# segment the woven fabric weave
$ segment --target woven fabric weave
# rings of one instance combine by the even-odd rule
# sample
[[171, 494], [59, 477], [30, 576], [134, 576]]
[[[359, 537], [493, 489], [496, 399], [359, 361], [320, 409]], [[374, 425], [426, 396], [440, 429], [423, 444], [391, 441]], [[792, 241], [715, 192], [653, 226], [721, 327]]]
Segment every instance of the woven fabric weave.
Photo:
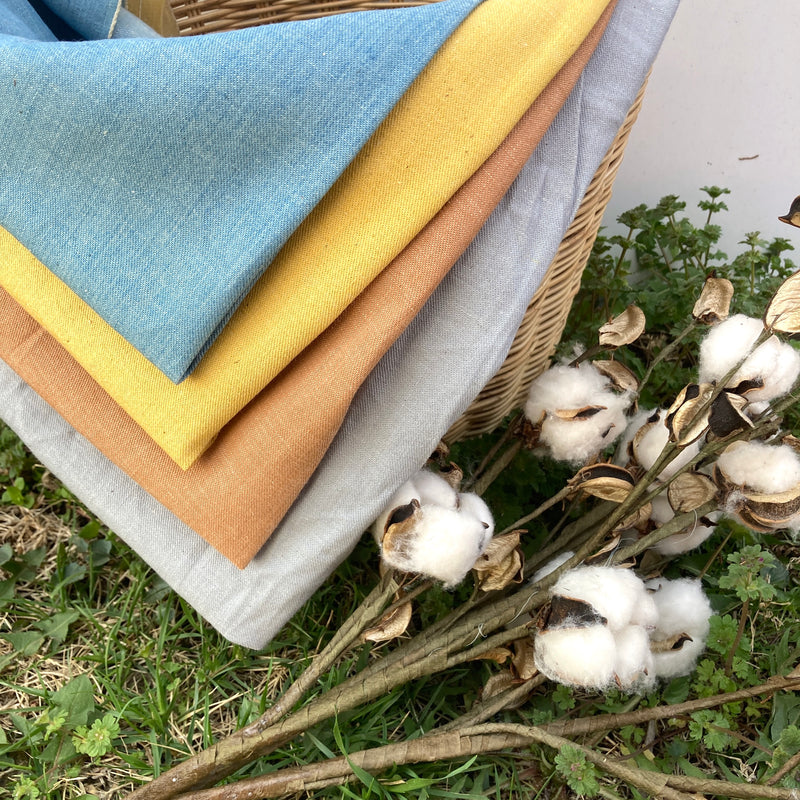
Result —
[[590, 31], [607, 4], [607, 0], [542, 0], [484, 0], [442, 47], [348, 169], [306, 219], [247, 297], [193, 373], [175, 386], [6, 231], [0, 231], [0, 284], [70, 351], [83, 367], [182, 468], [190, 467], [228, 421], [251, 400], [347, 307], [493, 152]]
[[442, 44], [481, 0], [448, 0], [418, 7], [340, 15], [200, 37], [105, 39], [116, 20], [117, 4], [49, 0], [78, 32], [97, 41], [59, 42], [37, 40], [38, 28], [31, 27], [30, 38], [3, 35], [3, 5], [13, 0], [0, 0], [0, 186], [0, 223], [131, 344], [175, 382], [187, 374], [284, 243], [340, 175]]
[[518, 173], [568, 95], [597, 44], [611, 13], [610, 6], [579, 49], [542, 93], [504, 142], [399, 256], [359, 296], [348, 309], [261, 393], [226, 425], [210, 448], [186, 472], [179, 469], [98, 385], [54, 338], [45, 332], [7, 293], [0, 289], [0, 356], [74, 427], [151, 494], [235, 564], [243, 568], [265, 542], [313, 472], [336, 433], [357, 390], [375, 364], [404, 329], [472, 239]]
[[632, 0], [620, 0], [608, 28], [583, 75], [535, 153], [478, 236], [409, 327], [373, 371], [358, 392], [342, 426], [314, 475], [278, 529], [247, 568], [241, 571], [176, 518], [74, 430], [5, 365], [0, 365], [0, 415], [19, 433], [38, 457], [212, 624], [231, 640], [252, 647], [264, 646], [352, 548], [399, 484], [423, 463], [432, 446], [462, 412], [504, 358], [530, 298], [554, 254], [586, 188], [636, 96], [677, 8], [677, 0], [659, 0], [645, 4]]

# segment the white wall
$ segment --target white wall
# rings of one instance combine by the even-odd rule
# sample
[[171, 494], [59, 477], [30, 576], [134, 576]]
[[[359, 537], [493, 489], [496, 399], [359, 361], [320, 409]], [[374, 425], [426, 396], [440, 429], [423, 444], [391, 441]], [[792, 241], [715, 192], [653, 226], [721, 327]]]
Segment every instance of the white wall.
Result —
[[696, 206], [700, 186], [715, 184], [732, 190], [725, 199], [731, 211], [721, 213], [717, 221], [724, 227], [721, 248], [731, 258], [743, 249], [737, 242], [747, 231], [760, 230], [764, 238], [786, 237], [795, 245], [795, 252], [787, 255], [800, 265], [800, 230], [778, 222], [777, 215], [786, 213], [793, 198], [800, 194], [800, 0], [683, 0], [654, 66], [639, 119], [632, 131], [603, 224], [613, 233], [621, 230], [614, 220], [619, 213], [642, 202], [652, 205], [666, 194], [678, 194], [693, 209], [692, 218], [697, 224], [704, 218]]

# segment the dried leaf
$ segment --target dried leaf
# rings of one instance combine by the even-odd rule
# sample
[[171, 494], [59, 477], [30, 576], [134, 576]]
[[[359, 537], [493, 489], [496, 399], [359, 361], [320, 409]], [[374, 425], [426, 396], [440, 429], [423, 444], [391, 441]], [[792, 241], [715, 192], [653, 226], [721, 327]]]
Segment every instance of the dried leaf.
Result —
[[604, 325], [599, 330], [599, 344], [604, 347], [615, 348], [629, 344], [639, 338], [645, 329], [646, 321], [644, 313], [636, 305], [629, 305], [622, 313]]
[[499, 664], [503, 664], [512, 657], [512, 652], [510, 649], [503, 647], [498, 647], [484, 652], [479, 655], [468, 659], [472, 661], [488, 660]]
[[605, 563], [607, 554], [612, 552], [618, 548], [621, 537], [618, 533], [608, 540], [607, 540], [603, 546], [584, 561], [587, 564], [591, 564], [600, 562]]
[[576, 409], [556, 409], [554, 413], [558, 418], [569, 421], [574, 420], [584, 420], [592, 417], [601, 411], [607, 409], [607, 406], [599, 405], [591, 405]]
[[365, 641], [377, 642], [388, 641], [396, 638], [402, 635], [406, 630], [410, 622], [412, 615], [412, 606], [411, 602], [406, 602], [396, 608], [383, 616], [379, 621], [377, 625], [366, 630], [362, 635]]
[[614, 531], [622, 531], [633, 528], [640, 531], [646, 528], [652, 514], [652, 502], [647, 502], [625, 517], [615, 526]]
[[728, 318], [731, 300], [733, 296], [733, 285], [729, 280], [711, 275], [706, 280], [700, 295], [693, 308], [692, 313], [693, 317], [703, 323], [712, 324]]
[[709, 427], [710, 406], [700, 413], [701, 408], [706, 405], [714, 390], [714, 385], [706, 383], [701, 384], [690, 384], [683, 388], [668, 411], [665, 422], [669, 431], [669, 439], [682, 447], [692, 443], [702, 436]]
[[630, 492], [636, 482], [630, 472], [624, 468], [613, 464], [603, 463], [585, 466], [568, 481], [569, 485], [584, 492], [589, 495], [614, 502], [622, 502]]
[[521, 531], [514, 531], [493, 537], [483, 554], [477, 560], [473, 568], [477, 585], [483, 591], [488, 592], [502, 589], [512, 583], [520, 583], [523, 578], [522, 571], [524, 559], [519, 543]]
[[488, 679], [481, 692], [481, 700], [485, 701], [513, 687], [518, 683], [510, 671], [504, 671], [493, 675]]
[[777, 218], [781, 221], [796, 227], [800, 227], [800, 196], [798, 196], [792, 202], [789, 210], [786, 215], [780, 216]]
[[769, 329], [789, 334], [795, 334], [800, 333], [800, 271], [794, 273], [784, 281], [775, 293], [767, 307], [764, 316], [764, 325]]
[[781, 438], [781, 443], [791, 447], [794, 451], [800, 455], [800, 438], [798, 438], [792, 434], [788, 433]]
[[638, 380], [632, 371], [624, 365], [618, 361], [612, 360], [598, 360], [591, 363], [599, 372], [610, 380], [615, 389], [619, 391], [636, 393], [639, 389], [639, 384]]
[[687, 472], [677, 476], [669, 486], [667, 490], [667, 494], [670, 505], [676, 513], [682, 513], [692, 511], [716, 497], [717, 490], [713, 482], [707, 476], [693, 472]]
[[512, 660], [512, 670], [520, 680], [527, 681], [537, 674], [538, 670], [535, 665], [534, 660], [534, 641], [532, 635], [516, 641], [512, 645], [514, 653]]

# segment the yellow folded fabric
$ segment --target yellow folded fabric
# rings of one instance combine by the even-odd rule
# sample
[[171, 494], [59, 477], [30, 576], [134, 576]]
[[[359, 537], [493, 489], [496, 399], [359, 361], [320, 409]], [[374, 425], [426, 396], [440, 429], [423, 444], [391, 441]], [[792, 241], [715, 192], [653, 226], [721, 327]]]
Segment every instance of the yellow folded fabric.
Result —
[[0, 284], [75, 357], [92, 376], [182, 468], [188, 468], [214, 439], [219, 430], [330, 324], [419, 231], [495, 149], [587, 35], [606, 6], [608, 0], [485, 0], [447, 41], [356, 158], [281, 251], [264, 276], [259, 280], [193, 373], [176, 386], [119, 335], [7, 232], [0, 229]]

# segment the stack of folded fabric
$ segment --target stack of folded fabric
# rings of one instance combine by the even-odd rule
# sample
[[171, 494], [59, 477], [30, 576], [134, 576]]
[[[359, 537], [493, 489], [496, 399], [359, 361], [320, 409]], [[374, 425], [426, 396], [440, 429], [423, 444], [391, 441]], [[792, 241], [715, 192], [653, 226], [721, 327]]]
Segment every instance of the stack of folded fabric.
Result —
[[502, 361], [528, 304], [584, 192], [647, 73], [678, 0], [640, 6], [633, 0], [449, 0], [413, 8], [360, 12], [197, 37], [159, 38], [117, 2], [46, 0], [32, 8], [21, 0], [0, 0], [0, 414], [46, 465], [224, 635], [247, 646], [262, 647], [352, 548], [393, 490], [416, 469]]

